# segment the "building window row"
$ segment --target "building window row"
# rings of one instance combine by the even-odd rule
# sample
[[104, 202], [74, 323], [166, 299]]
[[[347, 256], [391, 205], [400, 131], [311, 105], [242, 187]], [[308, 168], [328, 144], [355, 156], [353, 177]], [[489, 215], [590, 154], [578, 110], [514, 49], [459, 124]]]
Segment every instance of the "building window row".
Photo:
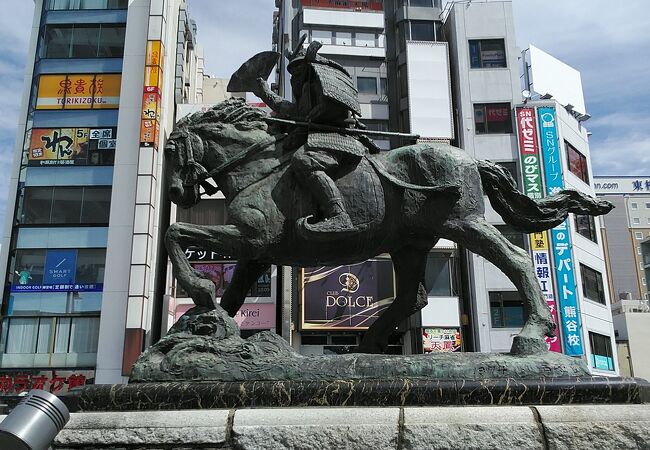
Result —
[[86, 248], [82, 249], [16, 249], [12, 288], [13, 292], [29, 292], [94, 291], [100, 290], [104, 279], [106, 252], [105, 248]]
[[376, 95], [378, 94], [383, 97], [387, 96], [387, 79], [383, 77], [378, 78], [376, 77], [356, 77], [357, 83], [357, 89], [360, 94], [367, 94]]
[[111, 193], [111, 187], [57, 187], [26, 187], [24, 190], [22, 210], [22, 214], [19, 221], [23, 224], [30, 225], [65, 224], [88, 224], [107, 225], [109, 221]]
[[359, 11], [369, 10], [372, 11], [383, 11], [383, 1], [375, 0], [301, 0], [302, 7], [328, 8], [343, 9], [351, 9]]
[[513, 132], [512, 115], [512, 110], [509, 103], [484, 103], [479, 104], [474, 104], [474, 116], [475, 130], [476, 134], [504, 134]]
[[43, 41], [40, 47], [40, 58], [123, 58], [126, 24], [80, 24], [62, 25], [46, 25], [43, 35]]
[[444, 34], [441, 21], [410, 20], [400, 22], [396, 28], [396, 39], [398, 43], [400, 51], [405, 51], [406, 47], [406, 41], [444, 41]]
[[373, 47], [384, 48], [384, 35], [380, 33], [355, 32], [314, 29], [307, 30], [309, 42], [318, 41], [324, 45], [337, 45], [344, 46], [367, 47]]
[[5, 331], [3, 337], [2, 349], [5, 354], [96, 353], [97, 349], [100, 317], [46, 317], [13, 317], [5, 319], [2, 327]]
[[91, 10], [114, 9], [127, 9], [129, 0], [47, 0], [46, 5], [46, 10]]

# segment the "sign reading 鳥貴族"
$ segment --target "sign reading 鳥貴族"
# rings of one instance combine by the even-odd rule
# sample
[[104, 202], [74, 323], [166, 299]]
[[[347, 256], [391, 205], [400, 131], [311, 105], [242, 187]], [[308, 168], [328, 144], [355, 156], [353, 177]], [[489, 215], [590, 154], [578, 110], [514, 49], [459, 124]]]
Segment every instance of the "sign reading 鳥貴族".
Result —
[[[524, 192], [529, 198], [540, 199], [544, 197], [543, 187], [534, 108], [526, 107], [517, 107], [516, 112], [521, 164], [524, 182]], [[547, 231], [530, 234], [530, 240], [535, 274], [547, 304], [552, 314], [555, 325], [559, 326], [551, 270]], [[561, 352], [561, 347], [558, 337], [544, 337], [550, 351]]]
[[423, 328], [422, 332], [423, 348], [424, 353], [460, 352], [462, 340], [461, 337], [461, 332], [459, 328]]
[[51, 75], [47, 74], [39, 77], [36, 106], [36, 110], [81, 109], [115, 109], [119, 107], [121, 83], [121, 74], [69, 74]]
[[0, 396], [13, 396], [28, 392], [33, 389], [38, 389], [47, 391], [57, 395], [64, 395], [71, 391], [77, 390], [88, 384], [94, 384], [95, 370], [19, 370], [17, 371], [0, 371]]
[[[559, 305], [564, 342], [565, 353], [570, 356], [582, 356], [584, 352], [582, 338], [582, 329], [576, 289], [572, 251], [568, 219], [551, 230], [551, 244], [558, 290]], [[540, 107], [537, 111], [542, 149], [544, 170], [547, 195], [553, 195], [561, 191], [564, 187], [562, 163], [558, 141], [555, 107]]]
[[69, 249], [71, 250], [49, 250], [46, 252], [42, 275], [37, 275], [34, 266], [16, 267], [15, 269], [14, 280], [11, 285], [11, 292], [101, 292], [103, 289], [103, 283], [84, 282], [77, 280], [77, 250]]
[[627, 176], [625, 177], [594, 177], [593, 180], [595, 193], [600, 195], [615, 194], [643, 194], [650, 195], [650, 176]]
[[394, 300], [395, 292], [392, 261], [378, 259], [356, 264], [333, 267], [308, 267], [303, 269], [302, 294], [302, 315], [301, 328], [305, 330], [329, 330], [333, 329], [362, 330], [367, 329]]
[[92, 165], [97, 152], [115, 150], [117, 139], [117, 128], [104, 128], [100, 129], [86, 128], [36, 128], [31, 130], [30, 144], [28, 151], [28, 166]]

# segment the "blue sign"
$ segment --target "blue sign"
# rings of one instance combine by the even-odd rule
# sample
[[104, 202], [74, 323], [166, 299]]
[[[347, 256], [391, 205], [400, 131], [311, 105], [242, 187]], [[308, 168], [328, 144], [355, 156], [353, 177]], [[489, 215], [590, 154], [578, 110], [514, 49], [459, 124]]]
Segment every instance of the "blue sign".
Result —
[[[569, 229], [568, 219], [551, 231], [551, 244], [554, 256], [555, 270], [558, 287], [559, 306], [564, 340], [565, 353], [570, 356], [582, 356], [584, 352], [582, 340], [581, 325], [572, 257], [572, 248]], [[551, 196], [561, 191], [564, 187], [562, 163], [557, 133], [555, 107], [542, 107], [537, 109], [542, 150], [547, 195]]]
[[614, 371], [613, 359], [610, 357], [599, 355], [592, 355], [592, 366], [597, 369], [602, 370]]
[[44, 270], [43, 281], [43, 285], [73, 284], [75, 280], [76, 267], [77, 251], [75, 250], [50, 250], [52, 251], [47, 251]]

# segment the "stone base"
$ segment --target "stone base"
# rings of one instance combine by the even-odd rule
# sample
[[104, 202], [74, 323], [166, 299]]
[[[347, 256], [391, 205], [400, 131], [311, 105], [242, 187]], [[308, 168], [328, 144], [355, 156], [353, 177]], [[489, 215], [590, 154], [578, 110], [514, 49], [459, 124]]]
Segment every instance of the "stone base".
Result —
[[54, 442], [53, 450], [90, 449], [179, 449], [202, 448], [253, 449], [258, 450], [287, 448], [314, 449], [449, 449], [454, 448], [567, 449], [647, 449], [650, 442], [650, 405], [575, 405], [571, 406], [498, 407], [356, 408], [305, 408], [106, 413], [79, 413], [71, 415], [71, 420]]
[[380, 406], [487, 405], [613, 404], [632, 404], [650, 401], [650, 385], [646, 380], [629, 378], [581, 377], [571, 378], [460, 380], [432, 380], [410, 379], [376, 380], [208, 382], [144, 383], [125, 385], [102, 385], [88, 386], [75, 394], [63, 398], [71, 411], [124, 411], [202, 409], [251, 407]]

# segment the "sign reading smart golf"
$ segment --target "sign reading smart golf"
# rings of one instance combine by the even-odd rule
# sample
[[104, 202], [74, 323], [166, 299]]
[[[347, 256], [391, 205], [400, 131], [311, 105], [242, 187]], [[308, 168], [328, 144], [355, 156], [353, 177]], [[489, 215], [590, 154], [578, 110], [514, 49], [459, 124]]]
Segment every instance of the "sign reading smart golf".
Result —
[[[517, 108], [517, 125], [519, 136], [520, 156], [524, 182], [524, 192], [529, 198], [540, 199], [544, 197], [536, 125], [534, 108]], [[530, 233], [530, 240], [535, 274], [547, 304], [552, 314], [555, 325], [558, 326], [557, 311], [551, 271], [547, 232]], [[561, 348], [558, 336], [551, 337], [544, 337], [550, 351], [561, 352]]]
[[[581, 323], [576, 293], [576, 288], [572, 258], [572, 248], [568, 223], [568, 219], [550, 231], [554, 258], [562, 327], [566, 354], [572, 356], [580, 356], [584, 354], [581, 331]], [[564, 187], [560, 151], [558, 143], [555, 108], [551, 107], [542, 107], [537, 110], [542, 148], [544, 169], [547, 195], [552, 195], [561, 191]]]

